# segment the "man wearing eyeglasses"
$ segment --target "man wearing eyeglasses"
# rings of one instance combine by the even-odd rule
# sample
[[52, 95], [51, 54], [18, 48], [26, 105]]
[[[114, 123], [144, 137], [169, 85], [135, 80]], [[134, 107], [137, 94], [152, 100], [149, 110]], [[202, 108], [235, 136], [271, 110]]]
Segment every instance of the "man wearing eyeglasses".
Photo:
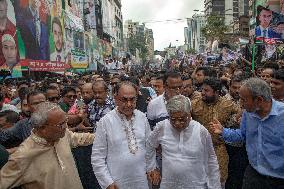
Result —
[[31, 136], [26, 139], [18, 149], [17, 151], [10, 156], [7, 164], [1, 169], [0, 176], [0, 184], [1, 188], [11, 188], [19, 186], [29, 189], [37, 188], [38, 189], [61, 189], [65, 188], [72, 189], [83, 189], [75, 164], [74, 160], [70, 149], [78, 146], [91, 145], [94, 139], [94, 134], [88, 133], [73, 133], [67, 129], [67, 123], [68, 119], [66, 113], [62, 111], [58, 105], [48, 102], [43, 102], [37, 106], [36, 110], [32, 115], [30, 120], [32, 128], [33, 128]]
[[73, 131], [74, 131], [75, 127], [79, 124], [81, 123], [85, 116], [84, 111], [84, 110], [81, 106], [78, 110], [76, 109], [73, 114], [73, 111], [72, 113], [70, 112], [72, 105], [75, 109], [76, 108], [78, 107], [73, 106], [75, 103], [77, 98], [76, 91], [74, 87], [69, 87], [69, 86], [64, 88], [61, 94], [62, 97], [58, 104], [64, 112], [68, 113], [68, 126], [73, 128], [70, 129]]
[[[157, 123], [164, 120], [169, 118], [168, 112], [166, 108], [167, 101], [174, 96], [181, 94], [183, 85], [181, 76], [179, 73], [175, 72], [170, 72], [165, 74], [163, 83], [165, 92], [161, 95], [151, 101], [150, 102], [147, 108], [147, 117], [152, 130], [153, 130]], [[157, 159], [158, 165], [161, 170], [162, 167], [162, 160], [161, 149], [157, 147]], [[154, 189], [157, 187], [153, 186]]]
[[[0, 143], [8, 149], [12, 148], [17, 147], [27, 138], [30, 136], [32, 128], [31, 129], [30, 122], [30, 115], [28, 115], [28, 117], [18, 122], [12, 127], [7, 129], [0, 132]], [[38, 91], [31, 91], [27, 96], [27, 103], [29, 111], [29, 112], [33, 113], [36, 109], [38, 105], [39, 104], [46, 101], [46, 97], [45, 96], [42, 92]]]
[[150, 169], [150, 167], [156, 167], [155, 161], [151, 161], [156, 155], [156, 149], [160, 144], [161, 146], [163, 158], [162, 167], [162, 179], [160, 188], [180, 188], [187, 189], [191, 188], [208, 189], [221, 189], [219, 168], [212, 141], [211, 136], [204, 126], [191, 118], [191, 103], [188, 97], [177, 95], [168, 100], [166, 106], [169, 113], [169, 119], [167, 119], [158, 123], [148, 138], [146, 148], [147, 151], [146, 156], [146, 161], [148, 166], [147, 171], [155, 171]]
[[181, 94], [183, 85], [181, 76], [179, 73], [173, 72], [168, 72], [164, 77], [164, 86], [165, 92], [161, 95], [151, 101], [150, 102], [147, 109], [147, 116], [151, 127], [153, 128], [158, 122], [168, 118], [168, 113], [166, 109], [166, 106], [167, 100], [176, 95]]
[[[122, 82], [117, 88], [115, 92], [115, 100], [117, 107], [102, 118], [98, 123], [96, 134], [97, 138], [94, 142], [91, 159], [93, 167], [93, 170], [98, 180], [101, 187], [105, 189], [148, 189], [148, 182], [146, 174], [146, 152], [146, 140], [150, 133], [150, 127], [145, 114], [136, 109], [137, 89], [133, 83], [127, 82]], [[149, 175], [149, 179], [155, 183], [159, 182], [159, 176], [151, 172]], [[151, 167], [151, 170], [155, 170], [156, 167]], [[155, 158], [151, 161], [155, 161]]]
[[70, 109], [74, 104], [77, 98], [76, 92], [75, 88], [71, 87], [65, 87], [63, 90], [61, 96], [62, 94], [62, 99], [59, 103], [60, 106], [64, 112], [68, 112]]

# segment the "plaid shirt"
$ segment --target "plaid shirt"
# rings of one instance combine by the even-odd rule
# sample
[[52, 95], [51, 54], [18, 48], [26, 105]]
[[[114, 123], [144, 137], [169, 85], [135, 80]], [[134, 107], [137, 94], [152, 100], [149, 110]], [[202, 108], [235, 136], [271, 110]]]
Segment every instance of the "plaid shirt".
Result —
[[96, 130], [96, 124], [102, 117], [115, 108], [115, 105], [113, 99], [108, 96], [106, 99], [105, 104], [101, 107], [97, 104], [95, 100], [91, 101], [88, 105], [87, 111], [88, 115], [88, 118], [90, 123], [93, 128], [94, 126], [94, 133]]

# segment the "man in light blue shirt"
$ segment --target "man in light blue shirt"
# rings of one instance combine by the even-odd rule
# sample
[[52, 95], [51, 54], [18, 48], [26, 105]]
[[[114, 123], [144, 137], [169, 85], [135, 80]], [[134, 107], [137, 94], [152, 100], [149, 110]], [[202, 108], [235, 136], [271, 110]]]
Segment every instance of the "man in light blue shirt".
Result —
[[271, 90], [268, 84], [264, 81], [258, 78], [251, 78], [246, 80], [240, 89], [240, 95], [241, 105], [245, 110], [242, 116], [240, 129], [228, 129], [223, 127], [218, 120], [214, 120], [211, 124], [211, 128], [214, 133], [222, 135], [225, 141], [230, 142], [236, 142], [245, 141], [249, 161], [249, 165], [247, 168], [244, 176], [243, 189], [280, 189], [284, 188], [284, 103], [276, 101], [272, 99]]

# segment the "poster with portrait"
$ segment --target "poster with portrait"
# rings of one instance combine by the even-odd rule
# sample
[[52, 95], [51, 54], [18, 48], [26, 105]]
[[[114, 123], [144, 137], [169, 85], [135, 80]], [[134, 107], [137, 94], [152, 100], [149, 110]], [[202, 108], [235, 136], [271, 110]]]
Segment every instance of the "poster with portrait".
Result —
[[73, 31], [73, 49], [71, 49], [71, 67], [77, 69], [79, 69], [84, 68], [84, 69], [88, 67], [87, 54], [86, 56], [85, 45], [85, 36], [83, 32], [79, 32]]
[[65, 42], [66, 50], [65, 48], [66, 56], [66, 63], [70, 68], [71, 66], [72, 59], [72, 55], [71, 51], [74, 47], [73, 32], [73, 30], [67, 29], [65, 29]]
[[66, 59], [67, 57], [65, 51], [65, 31], [62, 18], [57, 16], [53, 16], [51, 17], [50, 32], [50, 37], [49, 41], [50, 51], [50, 61], [53, 63], [58, 63], [58, 64], [62, 63], [66, 63]]
[[283, 44], [284, 40], [284, 15], [281, 14], [273, 11], [268, 8], [262, 6], [258, 6], [257, 9], [257, 16], [256, 21], [257, 19], [257, 25], [254, 31], [255, 31], [255, 39], [256, 43], [260, 43], [279, 44]]
[[27, 1], [19, 0], [15, 0], [14, 2], [16, 22], [17, 29], [19, 32], [18, 38], [19, 42], [19, 49], [20, 57], [21, 61], [30, 63], [32, 62], [38, 64], [45, 65], [43, 64], [49, 62], [50, 58], [49, 37], [49, 32], [48, 25], [50, 18], [50, 5], [49, 1], [45, 0], [31, 0]]
[[19, 61], [18, 44], [17, 36], [16, 23], [15, 17], [14, 6], [10, 0], [1, 0], [0, 3], [0, 10], [1, 8], [0, 15], [1, 18], [0, 23], [1, 26], [0, 31], [0, 70], [7, 72], [9, 75], [9, 77], [20, 77], [22, 76], [21, 65]]
[[94, 1], [85, 1], [84, 9], [85, 11], [86, 24], [87, 28], [92, 29], [96, 29], [96, 6]]

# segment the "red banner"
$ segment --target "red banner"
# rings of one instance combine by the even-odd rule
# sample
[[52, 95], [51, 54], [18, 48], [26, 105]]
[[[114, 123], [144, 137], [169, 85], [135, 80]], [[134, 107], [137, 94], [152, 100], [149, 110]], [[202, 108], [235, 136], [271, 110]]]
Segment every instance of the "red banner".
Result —
[[30, 71], [44, 71], [57, 72], [66, 71], [64, 70], [70, 68], [71, 67], [67, 64], [63, 62], [53, 62], [41, 60], [23, 60], [21, 63], [22, 66], [28, 64]]

